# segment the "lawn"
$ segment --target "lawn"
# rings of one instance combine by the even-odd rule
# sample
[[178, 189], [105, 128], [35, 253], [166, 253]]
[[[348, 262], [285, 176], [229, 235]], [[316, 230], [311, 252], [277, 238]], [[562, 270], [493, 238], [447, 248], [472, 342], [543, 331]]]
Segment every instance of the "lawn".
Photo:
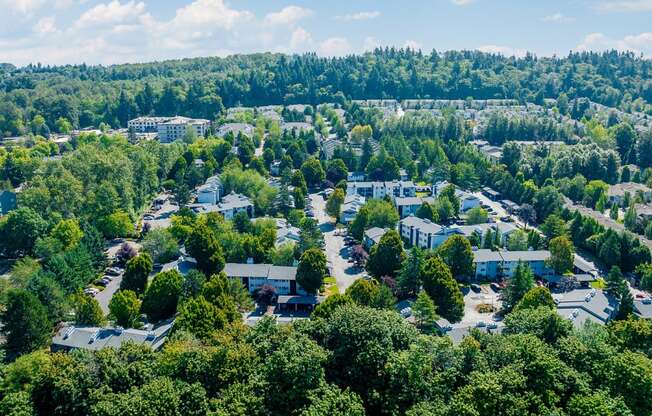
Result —
[[336, 283], [336, 279], [333, 277], [325, 277], [324, 280], [323, 287], [321, 291], [326, 295], [324, 296], [330, 296], [334, 294], [339, 294], [339, 289]]
[[590, 283], [590, 285], [592, 288], [599, 289], [604, 289], [606, 286], [605, 281], [601, 278], [600, 278], [595, 281]]

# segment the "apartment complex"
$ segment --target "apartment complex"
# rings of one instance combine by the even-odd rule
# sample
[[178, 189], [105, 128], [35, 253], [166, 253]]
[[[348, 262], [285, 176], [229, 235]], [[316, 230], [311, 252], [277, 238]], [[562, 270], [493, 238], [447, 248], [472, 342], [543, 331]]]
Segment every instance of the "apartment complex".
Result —
[[386, 195], [393, 199], [400, 197], [416, 197], [416, 185], [411, 181], [375, 181], [371, 182], [347, 182], [347, 195], [354, 195], [356, 194], [368, 198], [383, 199]]
[[271, 264], [252, 264], [226, 263], [224, 271], [228, 278], [239, 278], [250, 293], [265, 285], [269, 285], [275, 288], [277, 295], [307, 295], [306, 291], [296, 282], [296, 276], [297, 268], [289, 266], [275, 266]]
[[128, 128], [137, 133], [157, 133], [160, 141], [164, 143], [168, 143], [183, 138], [188, 128], [191, 128], [198, 137], [204, 137], [210, 125], [210, 121], [203, 119], [195, 119], [179, 116], [172, 117], [140, 117], [128, 121]]
[[475, 277], [478, 279], [490, 279], [495, 280], [501, 278], [511, 278], [514, 274], [519, 263], [523, 263], [528, 265], [536, 277], [545, 277], [554, 275], [554, 270], [545, 263], [550, 257], [550, 252], [546, 250], [514, 251], [509, 251], [503, 250], [497, 251], [493, 251], [486, 249], [481, 249], [474, 252]]

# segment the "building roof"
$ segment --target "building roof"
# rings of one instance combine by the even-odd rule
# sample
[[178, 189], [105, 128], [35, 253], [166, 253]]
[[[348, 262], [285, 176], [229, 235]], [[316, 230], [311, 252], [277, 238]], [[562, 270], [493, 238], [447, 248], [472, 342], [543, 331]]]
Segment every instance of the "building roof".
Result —
[[486, 223], [470, 225], [455, 226], [450, 228], [457, 229], [466, 236], [471, 236], [475, 232], [479, 233], [482, 236], [486, 234], [487, 230], [492, 230], [492, 232], [499, 230], [503, 235], [507, 235], [517, 230], [517, 227], [510, 223], [499, 222], [501, 223]]
[[608, 196], [624, 196], [627, 192], [633, 197], [639, 191], [646, 193], [652, 192], [650, 188], [642, 184], [637, 183], [633, 182], [624, 182], [626, 183], [621, 183], [610, 186], [608, 190]]
[[397, 207], [400, 206], [408, 206], [419, 205], [419, 206], [423, 203], [423, 199], [419, 197], [398, 197], [396, 198], [395, 199], [395, 203]]
[[587, 319], [595, 322], [604, 324], [609, 320], [614, 312], [617, 308], [617, 301], [611, 296], [600, 290], [594, 289], [575, 289], [571, 291], [559, 294], [553, 292], [553, 298], [557, 306], [557, 311], [559, 315], [571, 319], [575, 326], [581, 327]]
[[372, 227], [364, 232], [364, 236], [372, 241], [376, 244], [378, 244], [383, 235], [389, 230], [386, 228]]
[[516, 262], [520, 261], [524, 262], [541, 261], [547, 260], [550, 256], [550, 252], [546, 250], [511, 251], [502, 250], [500, 251], [494, 251], [487, 249], [479, 249], [474, 251], [474, 262], [478, 263], [491, 262]]
[[254, 277], [265, 278], [271, 280], [295, 280], [297, 268], [290, 266], [277, 266], [270, 264], [256, 264], [234, 263], [226, 263], [224, 270], [225, 274], [229, 277]]
[[241, 208], [248, 207], [253, 205], [252, 201], [246, 196], [241, 194], [236, 194], [232, 192], [224, 197], [218, 206], [219, 206], [219, 210], [225, 210]]
[[652, 303], [645, 303], [641, 300], [636, 300], [635, 299], [634, 304], [635, 313], [642, 318], [648, 319], [652, 319]]
[[326, 298], [325, 296], [295, 295], [279, 295], [277, 298], [277, 304], [304, 305], [316, 305], [322, 303]]
[[413, 227], [423, 233], [436, 234], [440, 233], [443, 229], [443, 227], [427, 219], [419, 218], [413, 215], [411, 215], [399, 221], [405, 227]]
[[52, 340], [53, 346], [74, 349], [98, 350], [109, 347], [119, 348], [125, 342], [129, 341], [144, 345], [148, 345], [154, 350], [159, 349], [163, 344], [167, 336], [173, 325], [174, 320], [170, 319], [159, 324], [151, 328], [151, 330], [129, 329], [123, 329], [119, 327], [96, 327], [64, 326], [55, 334]]
[[250, 124], [244, 123], [227, 123], [220, 126], [217, 132], [218, 136], [222, 137], [230, 132], [237, 136], [237, 134], [241, 132], [246, 135], [250, 135], [253, 134], [254, 126]]

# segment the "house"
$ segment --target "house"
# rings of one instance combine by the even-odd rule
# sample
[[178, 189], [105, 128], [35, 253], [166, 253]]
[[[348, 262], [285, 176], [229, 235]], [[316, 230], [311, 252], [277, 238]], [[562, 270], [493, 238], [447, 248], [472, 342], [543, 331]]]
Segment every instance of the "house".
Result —
[[210, 125], [210, 121], [203, 119], [195, 119], [179, 116], [168, 118], [168, 119], [158, 124], [157, 129], [159, 139], [161, 143], [169, 143], [183, 138], [188, 130], [190, 130], [198, 137], [204, 137]]
[[538, 277], [546, 277], [554, 274], [554, 272], [546, 263], [550, 256], [550, 252], [546, 250], [514, 251], [509, 251], [503, 250], [497, 251], [493, 251], [486, 249], [479, 249], [474, 252], [475, 275], [476, 279], [488, 279], [511, 278], [516, 270], [519, 263], [525, 263], [530, 267], [534, 275]]
[[652, 190], [648, 187], [642, 184], [631, 182], [626, 182], [613, 185], [610, 186], [607, 192], [608, 199], [610, 204], [616, 204], [622, 206], [627, 193], [632, 199], [640, 194], [644, 202], [650, 202], [652, 195]]
[[554, 300], [557, 306], [557, 313], [561, 316], [570, 320], [576, 328], [580, 328], [584, 326], [584, 322], [588, 320], [603, 325], [609, 322], [616, 313], [618, 309], [618, 303], [616, 299], [602, 290], [590, 289], [574, 289], [569, 292], [552, 294]]
[[399, 197], [416, 197], [416, 187], [412, 181], [376, 181], [372, 182], [347, 182], [347, 195], [357, 194], [366, 198], [382, 199], [387, 195], [393, 199]]
[[225, 263], [224, 272], [228, 278], [235, 278], [240, 279], [249, 292], [252, 293], [257, 289], [265, 285], [269, 285], [275, 288], [277, 295], [307, 295], [306, 291], [296, 282], [297, 267], [285, 266], [275, 266], [271, 264], [255, 264], [233, 263]]
[[241, 132], [244, 136], [253, 137], [254, 131], [254, 126], [250, 124], [244, 123], [227, 123], [220, 126], [215, 134], [219, 137], [224, 138], [227, 134], [231, 133], [235, 139]]
[[124, 329], [121, 327], [100, 327], [64, 326], [56, 332], [52, 339], [51, 350], [53, 352], [65, 351], [66, 352], [79, 349], [95, 351], [110, 347], [118, 348], [124, 343], [128, 341], [141, 345], [149, 346], [154, 351], [160, 350], [164, 343], [174, 324], [174, 320], [170, 319], [162, 322], [154, 326], [150, 325], [150, 329]]
[[197, 202], [203, 204], [210, 204], [215, 205], [220, 201], [221, 197], [221, 192], [222, 188], [221, 183], [219, 176], [215, 175], [207, 179], [205, 183], [197, 188]]
[[351, 195], [346, 195], [343, 203], [341, 207], [340, 220], [341, 224], [347, 224], [353, 221], [355, 217], [360, 209], [366, 202], [366, 198], [356, 194]]
[[372, 227], [364, 232], [363, 241], [363, 245], [368, 252], [374, 245], [379, 243], [381, 238], [383, 237], [388, 230], [387, 228]]
[[0, 215], [6, 215], [12, 210], [17, 209], [17, 202], [16, 193], [8, 190], [2, 190], [0, 193]]

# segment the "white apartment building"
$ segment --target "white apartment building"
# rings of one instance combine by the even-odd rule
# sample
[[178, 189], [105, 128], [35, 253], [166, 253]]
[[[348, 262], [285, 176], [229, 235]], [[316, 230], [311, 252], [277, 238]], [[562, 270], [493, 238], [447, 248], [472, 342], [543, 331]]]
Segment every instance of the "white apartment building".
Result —
[[378, 181], [372, 182], [347, 182], [347, 195], [354, 195], [356, 194], [368, 198], [381, 199], [388, 195], [392, 200], [399, 197], [403, 198], [416, 196], [416, 185], [411, 181], [386, 181], [384, 182]]
[[197, 137], [204, 137], [210, 125], [210, 121], [203, 119], [192, 119], [180, 116], [176, 116], [168, 119], [161, 123], [159, 123], [157, 128], [159, 139], [162, 143], [169, 143], [183, 138], [188, 127], [191, 127]]

